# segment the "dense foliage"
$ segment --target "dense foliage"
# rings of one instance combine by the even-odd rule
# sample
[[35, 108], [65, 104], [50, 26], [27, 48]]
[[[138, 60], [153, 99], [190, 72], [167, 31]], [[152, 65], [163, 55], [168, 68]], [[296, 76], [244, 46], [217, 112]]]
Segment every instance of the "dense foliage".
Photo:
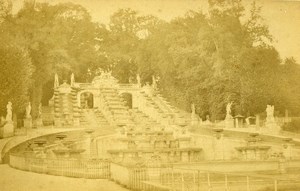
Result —
[[232, 100], [234, 104], [233, 115], [240, 114], [247, 116], [263, 112], [268, 104], [275, 105], [276, 110], [282, 113], [287, 109], [294, 115], [299, 115], [300, 109], [300, 67], [293, 58], [281, 60], [276, 49], [272, 45], [272, 38], [260, 15], [260, 8], [253, 3], [250, 10], [245, 10], [240, 0], [208, 0], [209, 6], [208, 13], [204, 14], [200, 11], [188, 11], [184, 17], [176, 18], [169, 22], [163, 21], [151, 15], [141, 15], [132, 9], [122, 9], [112, 14], [110, 22], [108, 26], [93, 22], [88, 12], [82, 6], [69, 3], [53, 5], [42, 3], [31, 4], [29, 0], [15, 16], [10, 14], [10, 3], [0, 4], [0, 38], [9, 40], [1, 41], [0, 48], [0, 64], [1, 68], [0, 85], [0, 114], [5, 115], [5, 107], [8, 99], [12, 100], [15, 110], [20, 113], [29, 99], [33, 104], [33, 117], [36, 117], [37, 108], [40, 102], [46, 105], [53, 93], [52, 85], [54, 73], [58, 73], [61, 79], [69, 80], [70, 73], [74, 72], [77, 81], [90, 81], [100, 68], [107, 70], [112, 70], [113, 74], [121, 83], [127, 83], [130, 79], [135, 79], [136, 74], [141, 74], [142, 83], [151, 82], [153, 74], [159, 77], [159, 87], [162, 93], [174, 104], [189, 112], [191, 103], [196, 104], [196, 111], [202, 118], [209, 114], [212, 119], [223, 119], [225, 115], [225, 105]]

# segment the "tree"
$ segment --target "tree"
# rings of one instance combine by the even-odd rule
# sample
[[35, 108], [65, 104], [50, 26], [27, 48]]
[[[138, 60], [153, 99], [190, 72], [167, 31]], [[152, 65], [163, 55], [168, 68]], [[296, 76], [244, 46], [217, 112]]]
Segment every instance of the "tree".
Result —
[[28, 91], [32, 83], [31, 76], [34, 70], [34, 68], [31, 63], [28, 53], [23, 49], [11, 44], [4, 44], [0, 43], [0, 65], [1, 69], [0, 82], [0, 115], [5, 117], [6, 113], [6, 106], [9, 100], [13, 103], [13, 108], [15, 113], [19, 113], [24, 111], [25, 107], [29, 100], [29, 96]]
[[137, 64], [136, 59], [138, 55], [138, 48], [142, 43], [151, 33], [155, 28], [157, 24], [161, 22], [160, 20], [153, 16], [149, 15], [143, 16], [139, 15], [136, 11], [129, 9], [120, 9], [111, 16], [109, 26], [110, 29], [109, 33], [109, 37], [105, 44], [107, 54], [108, 58], [111, 62], [111, 69], [113, 69], [113, 75], [118, 76], [119, 82], [128, 82], [130, 77], [135, 77], [137, 70]]
[[33, 64], [36, 70], [33, 74], [34, 85], [31, 89], [32, 114], [35, 118], [38, 112], [38, 108], [43, 96], [46, 97], [45, 102], [52, 96], [53, 90], [44, 88], [45, 91], [43, 93], [43, 86], [53, 80], [54, 73], [58, 73], [61, 79], [68, 79], [72, 72], [76, 74], [77, 80], [84, 80], [88, 68], [97, 65], [101, 57], [104, 58], [96, 47], [100, 44], [97, 40], [101, 34], [99, 34], [101, 30], [99, 26], [91, 21], [91, 18], [87, 11], [81, 6], [69, 3], [64, 4], [52, 5], [44, 3], [38, 3], [34, 4], [27, 2], [17, 15], [6, 21], [7, 28], [10, 29], [8, 33], [18, 39], [20, 45], [26, 47]]
[[12, 6], [12, 2], [9, 0], [0, 0], [0, 25], [5, 19], [5, 18], [11, 14]]
[[280, 66], [280, 74], [278, 82], [279, 85], [280, 103], [279, 105], [282, 112], [284, 112], [285, 109], [289, 110], [291, 115], [295, 116], [299, 116], [300, 112], [300, 99], [299, 101], [300, 93], [300, 65], [296, 62], [294, 58], [290, 57], [292, 58], [286, 58], [283, 65]]
[[[190, 11], [182, 18], [178, 18], [156, 29], [140, 49], [140, 55], [138, 59], [139, 66], [148, 76], [158, 70], [161, 77], [161, 88], [166, 96], [172, 97], [170, 101], [184, 109], [189, 110], [191, 102], [199, 106], [195, 109], [203, 117], [209, 113], [212, 119], [223, 119], [225, 116], [225, 107], [228, 102], [234, 101], [234, 106], [233, 113], [238, 114], [258, 113], [264, 110], [266, 104], [271, 102], [275, 103], [278, 99], [274, 93], [277, 89], [275, 81], [276, 75], [278, 71], [280, 60], [276, 51], [270, 44], [272, 39], [266, 26], [262, 24], [261, 18], [259, 15], [259, 8], [253, 3], [250, 12], [250, 17], [247, 19], [241, 19], [246, 14], [240, 0], [209, 0], [209, 13], [206, 15], [200, 12]], [[264, 79], [268, 79], [268, 84], [262, 83]]]

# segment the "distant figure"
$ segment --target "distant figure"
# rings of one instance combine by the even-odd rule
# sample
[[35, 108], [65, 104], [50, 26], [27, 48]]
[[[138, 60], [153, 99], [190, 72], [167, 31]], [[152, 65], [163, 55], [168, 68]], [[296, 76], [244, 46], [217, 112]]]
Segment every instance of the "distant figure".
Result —
[[7, 105], [7, 110], [6, 121], [10, 122], [11, 120], [12, 122], [12, 103], [9, 101]]
[[54, 85], [54, 89], [55, 88], [59, 87], [59, 81], [57, 73], [55, 73]]
[[71, 74], [71, 79], [70, 83], [71, 87], [74, 87], [75, 84], [75, 80], [74, 73]]
[[26, 116], [24, 117], [28, 118], [31, 118], [31, 103], [29, 102], [26, 108]]

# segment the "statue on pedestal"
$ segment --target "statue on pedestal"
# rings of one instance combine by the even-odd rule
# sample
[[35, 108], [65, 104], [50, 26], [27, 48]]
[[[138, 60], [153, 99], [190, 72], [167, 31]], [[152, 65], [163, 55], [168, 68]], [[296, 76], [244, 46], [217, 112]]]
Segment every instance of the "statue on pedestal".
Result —
[[70, 84], [72, 88], [75, 84], [75, 80], [74, 73], [71, 74], [71, 79]]
[[54, 89], [55, 88], [59, 87], [59, 81], [57, 73], [55, 73], [54, 85]]
[[24, 117], [28, 118], [31, 118], [31, 103], [29, 102], [26, 108], [26, 116]]
[[226, 109], [226, 118], [229, 117], [231, 117], [232, 119], [231, 112], [231, 107], [233, 103], [234, 102], [231, 102], [227, 104]]
[[270, 105], [267, 105], [266, 111], [267, 115], [266, 122], [269, 123], [275, 122], [274, 115], [274, 106]]
[[267, 105], [266, 111], [267, 115], [265, 126], [270, 130], [272, 130], [269, 132], [277, 134], [281, 129], [279, 125], [276, 122], [274, 116], [274, 106], [270, 105]]
[[12, 103], [9, 101], [7, 105], [7, 110], [6, 121], [11, 122], [12, 120]]
[[225, 125], [226, 128], [231, 128], [235, 125], [234, 124], [233, 118], [231, 114], [232, 110], [231, 109], [233, 102], [231, 102], [227, 104], [226, 109]]
[[192, 110], [191, 117], [191, 123], [192, 125], [196, 125], [198, 123], [198, 119], [196, 115], [195, 108], [195, 104], [193, 104], [195, 103], [191, 104], [191, 112]]

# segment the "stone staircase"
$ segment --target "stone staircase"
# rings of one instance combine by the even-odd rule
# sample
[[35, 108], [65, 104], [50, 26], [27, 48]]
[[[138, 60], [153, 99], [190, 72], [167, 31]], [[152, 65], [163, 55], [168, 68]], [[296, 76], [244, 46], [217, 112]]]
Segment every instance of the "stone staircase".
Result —
[[152, 129], [155, 128], [164, 128], [164, 125], [163, 125], [152, 119], [147, 115], [141, 111], [136, 108], [134, 108], [130, 110], [132, 116], [133, 116], [135, 124], [140, 127], [146, 128], [148, 127]]
[[[156, 93], [152, 95], [148, 95], [145, 91], [140, 91], [141, 94], [146, 103], [146, 107], [150, 107], [152, 109], [146, 109], [149, 110], [144, 112], [146, 113], [154, 118], [158, 121], [162, 122], [163, 120], [163, 124], [170, 123], [176, 125], [183, 126], [187, 126], [190, 122], [190, 114], [182, 111], [173, 106], [171, 106], [169, 102], [163, 97], [157, 91]], [[153, 113], [157, 114], [154, 117]], [[172, 120], [168, 120], [169, 117]]]
[[104, 116], [101, 111], [96, 108], [92, 108], [94, 109], [81, 109], [80, 119], [80, 123], [82, 126], [86, 126], [90, 128], [97, 128], [108, 127], [109, 125], [108, 121], [107, 120]]
[[96, 117], [97, 123], [101, 126], [108, 126], [109, 124], [107, 120], [103, 114], [100, 110], [96, 109], [97, 110], [94, 110]]
[[110, 114], [110, 118], [113, 122], [114, 124], [119, 125], [124, 125], [133, 124], [134, 122], [132, 117], [129, 112], [129, 108], [125, 105], [126, 103], [124, 99], [119, 95], [116, 89], [110, 88], [101, 88], [101, 92], [104, 99], [104, 105], [106, 112], [106, 113]]

